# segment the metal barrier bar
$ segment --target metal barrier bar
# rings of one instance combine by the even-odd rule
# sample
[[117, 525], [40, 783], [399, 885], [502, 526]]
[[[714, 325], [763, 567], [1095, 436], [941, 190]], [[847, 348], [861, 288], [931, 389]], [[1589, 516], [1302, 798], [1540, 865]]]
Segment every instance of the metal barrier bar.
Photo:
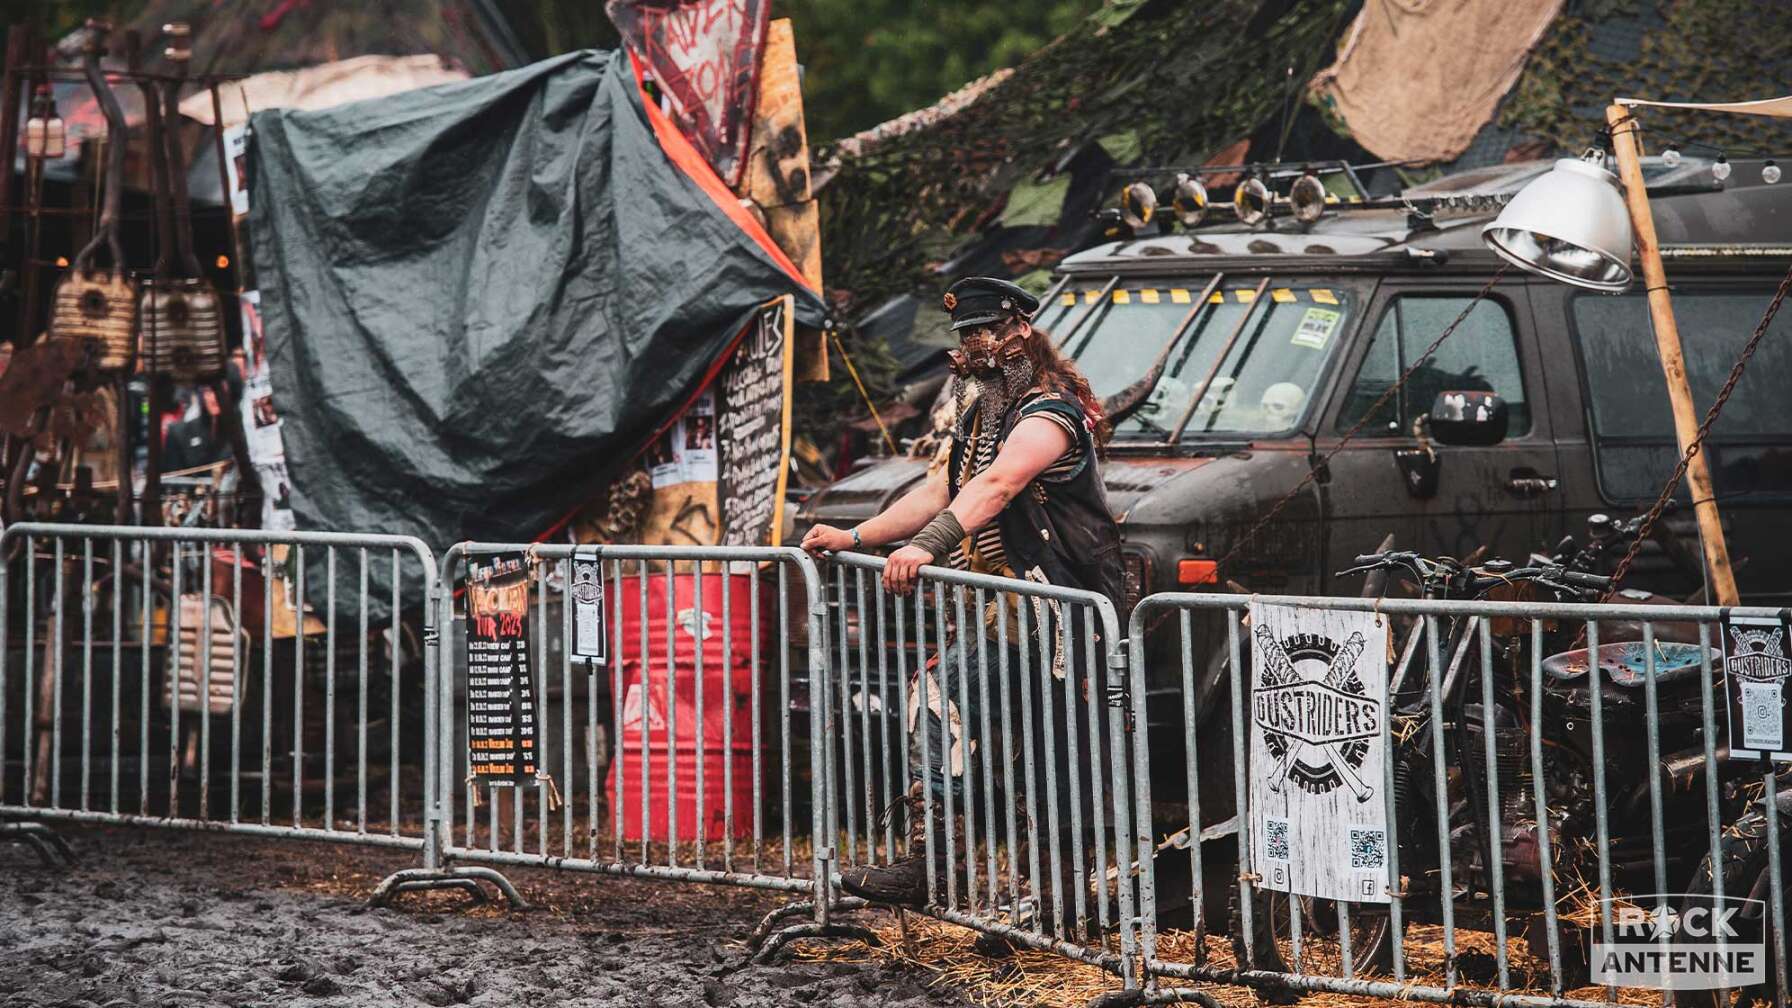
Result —
[[[0, 774], [0, 814], [36, 819], [234, 832], [423, 850], [429, 864], [434, 755], [425, 745], [406, 748], [399, 729], [404, 681], [418, 669], [405, 660], [403, 625], [421, 626], [425, 646], [408, 657], [421, 664], [423, 712], [434, 693], [434, 554], [415, 538], [384, 535], [23, 523], [0, 529], [0, 558], [19, 549], [18, 560], [0, 560], [0, 698], [12, 688], [14, 666], [25, 671], [18, 708], [0, 699], [0, 760], [24, 768], [15, 788], [9, 774]], [[370, 743], [372, 665], [370, 550], [389, 551], [392, 561], [389, 753], [384, 754], [392, 800], [380, 811], [369, 800], [375, 751]], [[357, 550], [362, 562], [359, 594], [346, 600], [332, 577], [319, 600], [306, 595], [302, 567], [293, 575], [292, 646], [286, 663], [274, 631], [277, 609], [271, 552], [286, 546], [298, 561], [307, 546], [325, 549], [331, 571], [337, 548]], [[324, 769], [316, 790], [306, 788], [306, 694], [323, 694], [322, 751], [311, 754]], [[337, 603], [360, 614], [360, 636], [334, 647]], [[358, 685], [358, 704], [337, 709], [333, 698], [338, 668]], [[327, 650], [321, 679], [303, 659], [306, 637], [316, 634]], [[335, 787], [357, 788], [356, 816], [337, 822]], [[402, 781], [409, 767], [423, 771], [423, 796]], [[277, 710], [292, 710], [292, 734], [283, 740]], [[24, 582], [22, 610], [6, 605], [19, 580]], [[275, 801], [290, 802], [290, 816], [274, 816]], [[260, 816], [244, 816], [244, 802], [260, 805]], [[250, 681], [258, 650], [262, 674]], [[259, 594], [259, 616], [245, 610]], [[259, 593], [244, 578], [262, 577]], [[290, 795], [276, 794], [289, 779]]]
[[[860, 689], [819, 693], [844, 716], [825, 716], [844, 764], [837, 794], [847, 813], [835, 840], [857, 851], [857, 808], [869, 809], [873, 794], [899, 795], [917, 782], [921, 866], [930, 898], [923, 913], [1012, 941], [1100, 965], [1136, 987], [1138, 891], [1133, 884], [1133, 723], [1126, 715], [1129, 681], [1119, 622], [1111, 602], [1098, 594], [1031, 581], [924, 566], [910, 596], [891, 600], [895, 619], [886, 621], [884, 591], [866, 592], [865, 580], [881, 583], [883, 558], [842, 552], [832, 557], [833, 624], [844, 634], [858, 633], [854, 648], [843, 639], [833, 658]], [[875, 830], [884, 829], [887, 856], [897, 856], [894, 828], [868, 821], [864, 864], [879, 864]], [[866, 722], [873, 709], [871, 652], [879, 653], [876, 704], [881, 726]], [[892, 711], [884, 675], [894, 664], [898, 698]], [[889, 740], [880, 762], [865, 743], [873, 735]], [[912, 768], [895, 754], [915, 750]]]
[[[1130, 618], [1131, 715], [1143, 720], [1148, 688], [1174, 682], [1186, 762], [1154, 767], [1146, 745], [1132, 752], [1133, 836], [1140, 852], [1139, 940], [1152, 1003], [1196, 998], [1196, 992], [1155, 986], [1176, 979], [1236, 984], [1272, 991], [1319, 991], [1500, 1008], [1650, 1003], [1662, 996], [1573, 978], [1564, 927], [1587, 927], [1595, 944], [1610, 946], [1616, 929], [1614, 901], [1649, 894], [1750, 892], [1767, 903], [1766, 936], [1783, 945], [1784, 902], [1775, 773], [1731, 760], [1719, 749], [1711, 626], [1728, 617], [1782, 618], [1775, 609], [1210, 595], [1166, 593], [1142, 599]], [[1254, 724], [1245, 699], [1257, 674], [1239, 640], [1240, 619], [1253, 604], [1272, 604], [1325, 613], [1374, 613], [1392, 619], [1388, 708], [1375, 741], [1385, 748], [1380, 777], [1388, 830], [1386, 906], [1288, 896], [1260, 878], [1247, 756]], [[1189, 813], [1173, 827], [1189, 836], [1192, 951], [1179, 935], [1168, 956], [1160, 929], [1151, 787], [1171, 779], [1189, 790]], [[1237, 836], [1238, 895], [1232, 921], [1235, 961], [1217, 964], [1205, 956], [1201, 879], [1230, 869], [1203, 837]], [[1206, 823], [1199, 789], [1230, 757], [1239, 816], [1232, 822]], [[1231, 690], [1231, 750], [1201, 742], [1202, 698], [1208, 688]], [[1760, 879], [1724, 880], [1725, 839], [1756, 845]], [[1511, 924], [1528, 920], [1528, 965], [1521, 967]], [[1696, 623], [1698, 638], [1661, 636], [1669, 623]], [[1785, 982], [1777, 974], [1757, 993], [1771, 1000]], [[1471, 971], [1466, 951], [1485, 956]]]
[[[791, 548], [597, 546], [461, 543], [444, 552], [437, 592], [444, 626], [456, 627], [453, 592], [466, 560], [515, 553], [527, 558], [521, 579], [535, 597], [526, 635], [533, 704], [518, 710], [537, 772], [531, 780], [475, 776], [460, 736], [469, 716], [464, 649], [449, 649], [450, 672], [436, 681], [445, 786], [442, 861], [545, 867], [676, 881], [735, 885], [811, 895], [815, 922], [782, 932], [774, 942], [839, 930], [826, 919], [833, 902], [828, 824], [837, 814], [827, 732], [847, 729], [854, 719], [827, 714], [837, 681], [830, 667], [822, 578], [806, 554]], [[574, 608], [567, 594], [574, 559], [598, 562], [609, 654], [574, 676]], [[793, 744], [791, 639], [809, 644], [810, 725], [806, 767]], [[460, 875], [447, 869], [407, 876], [405, 888], [456, 885]], [[762, 720], [777, 705], [776, 758], [760, 750], [770, 732]], [[777, 830], [782, 864], [762, 855], [771, 830]], [[796, 833], [806, 815], [812, 823], [806, 860]], [[574, 724], [584, 724], [584, 759], [576, 759]], [[558, 694], [549, 693], [547, 669], [558, 662]], [[792, 587], [807, 602], [802, 613], [791, 612]], [[779, 596], [774, 608], [759, 593], [774, 586]], [[599, 856], [598, 837], [608, 834], [607, 856]], [[575, 845], [571, 837], [582, 828], [589, 842]], [[800, 777], [807, 777], [807, 796], [795, 790]], [[765, 564], [777, 570], [775, 581], [762, 576]], [[581, 765], [588, 777], [581, 785], [573, 775]], [[751, 841], [751, 857], [735, 846]], [[776, 787], [762, 775], [778, 772]], [[744, 612], [751, 625], [734, 625]]]

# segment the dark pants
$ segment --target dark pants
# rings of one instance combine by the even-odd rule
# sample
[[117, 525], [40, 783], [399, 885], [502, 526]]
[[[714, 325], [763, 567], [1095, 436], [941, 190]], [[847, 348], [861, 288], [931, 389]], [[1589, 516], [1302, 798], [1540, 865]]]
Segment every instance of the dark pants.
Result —
[[[950, 852], [956, 859], [968, 850], [977, 855], [978, 886], [987, 893], [989, 862], [998, 848], [1006, 848], [1014, 869], [997, 871], [996, 888], [1005, 893], [1011, 880], [1063, 880], [1062, 884], [1029, 887], [1044, 900], [1050, 891], [1080, 891], [1085, 899], [1066, 901], [1063, 918], [1074, 926], [1075, 916], [1094, 912], [1090, 871], [1098, 859], [1113, 864], [1111, 767], [1103, 664], [1085, 659], [1091, 650], [1080, 612], [1072, 616], [1073, 639], [1067, 641], [1060, 624], [1048, 615], [1044, 636], [1031, 619], [1024, 647], [1011, 629], [1006, 646], [994, 631], [959, 634], [919, 672], [910, 672], [905, 719], [911, 780], [927, 782], [935, 824], [934, 850], [949, 849], [941, 824], [951, 822]], [[1047, 898], [1046, 921], [1055, 916]]]

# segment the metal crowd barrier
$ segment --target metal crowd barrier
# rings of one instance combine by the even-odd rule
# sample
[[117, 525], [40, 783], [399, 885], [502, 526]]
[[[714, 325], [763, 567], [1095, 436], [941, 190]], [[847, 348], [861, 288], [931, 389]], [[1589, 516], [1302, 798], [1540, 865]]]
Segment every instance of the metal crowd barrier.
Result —
[[[905, 853], [907, 831], [889, 811], [916, 781], [941, 781], [920, 790], [931, 900], [925, 914], [1021, 944], [1108, 968], [1133, 986], [1136, 950], [1130, 921], [1136, 916], [1130, 831], [1129, 728], [1123, 721], [1124, 654], [1119, 620], [1111, 602], [1098, 594], [1025, 581], [925, 566], [911, 594], [894, 597], [882, 587], [883, 558], [842, 552], [831, 563], [829, 597], [832, 649], [818, 662], [838, 671], [830, 688], [811, 689], [811, 703], [830, 727], [826, 774], [832, 782], [828, 829], [843, 866], [886, 864]], [[909, 728], [926, 722], [939, 744], [910, 746]]]
[[[1176, 673], [1178, 740], [1159, 739], [1159, 750], [1183, 749], [1182, 765], [1153, 763], [1151, 745], [1135, 748], [1136, 846], [1158, 856], [1141, 858], [1140, 939], [1152, 1003], [1204, 997], [1176, 981], [1241, 984], [1284, 995], [1321, 992], [1515, 1008], [1661, 1002], [1663, 992], [1591, 985], [1582, 936], [1612, 942], [1615, 908], [1658, 894], [1710, 892], [1765, 900], [1772, 966], [1753, 996], [1786, 1005], [1785, 918], [1778, 815], [1766, 809], [1788, 803], [1761, 759], [1735, 760], [1719, 744], [1725, 698], [1714, 672], [1722, 617], [1785, 618], [1777, 609], [1231, 596], [1171, 593], [1144, 598], [1130, 618], [1132, 715], [1142, 723], [1150, 670]], [[1283, 773], [1303, 741], [1277, 766], [1251, 765], [1253, 631], [1246, 616], [1252, 601], [1331, 613], [1373, 613], [1390, 623], [1389, 712], [1371, 745], [1383, 746], [1385, 774], [1370, 784], [1386, 813], [1385, 903], [1291, 896], [1263, 884], [1279, 864], [1258, 856], [1277, 840], [1254, 832], [1269, 821], [1250, 805], [1254, 775]], [[1754, 844], [1756, 877], [1724, 879], [1739, 863], [1736, 844]], [[1151, 800], [1154, 790], [1185, 790], [1185, 804]]]
[[[1097, 966], [1121, 978], [1113, 1003], [1212, 999], [1186, 983], [1248, 985], [1273, 998], [1318, 992], [1506, 1008], [1580, 1008], [1658, 1000], [1658, 993], [1591, 984], [1587, 948], [1651, 893], [1759, 899], [1771, 974], [1745, 996], [1788, 1003], [1779, 809], [1792, 806], [1771, 764], [1732, 755], [1719, 637], [1737, 619], [1784, 627], [1785, 613], [1764, 609], [1171, 594], [1141, 600], [1124, 638], [1112, 603], [1090, 592], [926, 566], [909, 596], [884, 591], [881, 557], [841, 553], [823, 570], [798, 549], [460, 543], [441, 559], [413, 537], [23, 524], [0, 530], [0, 819], [0, 835], [67, 856], [41, 821], [64, 820], [226, 831], [420, 850], [420, 863], [381, 882], [374, 903], [409, 890], [493, 886], [521, 905], [501, 867], [528, 866], [765, 889], [805, 897], [769, 914], [752, 942], [764, 957], [802, 936], [876, 937], [835, 917], [866, 904], [840, 894], [841, 872], [907, 855], [908, 822], [892, 814], [916, 780], [930, 895], [926, 915]], [[1289, 843], [1314, 835], [1289, 819], [1295, 787], [1380, 816], [1347, 853], [1362, 899], [1295, 895]], [[528, 680], [473, 681], [466, 608], [455, 600], [463, 566], [515, 556], [509, 640], [527, 651]], [[1373, 700], [1335, 656], [1386, 647], [1386, 699], [1374, 726], [1334, 738], [1277, 722], [1284, 692], [1312, 705]], [[1290, 613], [1376, 628], [1367, 643], [1274, 637]], [[517, 768], [473, 763], [492, 711], [506, 711]]]
[[[443, 554], [439, 623], [449, 631], [437, 701], [445, 727], [437, 750], [443, 866], [400, 873], [394, 880], [405, 889], [462, 884], [472, 870], [445, 865], [532, 866], [688, 882], [737, 885], [811, 896], [768, 919], [773, 923], [802, 912], [814, 920], [777, 933], [774, 946], [800, 936], [869, 934], [833, 924], [827, 886], [833, 853], [825, 838], [824, 724], [812, 718], [805, 732], [792, 725], [793, 640], [808, 640], [812, 688], [828, 689], [818, 574], [809, 556], [794, 548], [461, 543]], [[535, 774], [524, 780], [475, 776], [465, 738], [472, 703], [465, 649], [455, 642], [466, 625], [466, 609], [455, 607], [454, 586], [467, 561], [518, 553], [525, 558], [530, 600], [526, 634], [533, 694]], [[597, 564], [605, 655], [599, 662], [574, 658], [576, 608], [566, 594], [575, 560]]]
[[[419, 540], [401, 536], [15, 523], [0, 532], [0, 817], [202, 829], [425, 850], [431, 782], [421, 771], [435, 731], [427, 698], [434, 689], [434, 652], [404, 632], [407, 624], [433, 639], [434, 556]], [[14, 823], [8, 832], [48, 835], [40, 824]], [[307, 585], [307, 567], [320, 558], [325, 578]], [[287, 577], [277, 577], [273, 552], [285, 547]], [[389, 597], [370, 591], [370, 575], [389, 583]]]

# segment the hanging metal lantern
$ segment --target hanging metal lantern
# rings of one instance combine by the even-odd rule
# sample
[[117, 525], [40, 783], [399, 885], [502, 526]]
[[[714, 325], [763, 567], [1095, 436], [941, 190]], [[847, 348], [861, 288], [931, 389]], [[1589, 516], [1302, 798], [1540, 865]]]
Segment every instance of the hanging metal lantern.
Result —
[[27, 157], [35, 159], [59, 159], [65, 156], [67, 134], [66, 125], [60, 116], [50, 86], [46, 84], [39, 84], [35, 90], [25, 130], [25, 152]]

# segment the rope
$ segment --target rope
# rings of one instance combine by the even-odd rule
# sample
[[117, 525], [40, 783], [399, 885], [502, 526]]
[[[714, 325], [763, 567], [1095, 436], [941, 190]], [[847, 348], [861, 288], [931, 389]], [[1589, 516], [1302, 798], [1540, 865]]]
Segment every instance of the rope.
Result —
[[1325, 471], [1330, 460], [1349, 443], [1426, 362], [1453, 333], [1504, 276], [1509, 267], [1502, 265], [1454, 319], [1413, 362], [1370, 406], [1342, 436], [1339, 441], [1312, 465], [1306, 475], [1253, 524], [1216, 564], [1218, 571], [1228, 571], [1232, 561], [1288, 504]]
[[898, 455], [894, 442], [854, 364], [839, 337], [837, 330], [830, 330], [829, 334], [847, 369], [881, 434], [887, 449], [892, 456]]
[[1733, 366], [1726, 380], [1646, 516], [1637, 534], [1612, 574], [1610, 586], [1599, 602], [1607, 602], [1614, 595], [1671, 499], [1694, 457], [1698, 453], [1760, 344], [1779, 309], [1792, 287], [1792, 270], [1788, 270], [1738, 359]]

